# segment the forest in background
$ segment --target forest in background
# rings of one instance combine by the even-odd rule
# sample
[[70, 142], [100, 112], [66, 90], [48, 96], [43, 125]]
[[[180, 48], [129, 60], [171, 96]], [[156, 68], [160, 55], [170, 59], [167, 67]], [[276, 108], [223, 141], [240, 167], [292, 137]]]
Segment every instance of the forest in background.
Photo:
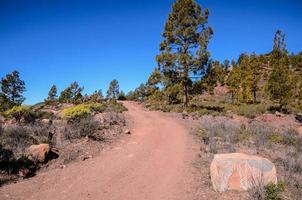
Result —
[[212, 60], [207, 47], [214, 33], [212, 29], [208, 24], [209, 10], [203, 9], [193, 1], [176, 1], [165, 25], [163, 35], [163, 40], [160, 45], [160, 52], [156, 57], [158, 65], [151, 74], [146, 83], [141, 84], [138, 88], [128, 93], [128, 99], [135, 100], [144, 101], [153, 109], [157, 109], [167, 111], [198, 111], [202, 113], [206, 113], [211, 111], [234, 110], [242, 110], [246, 108], [247, 114], [251, 110], [257, 113], [261, 114], [269, 110], [287, 113], [296, 113], [300, 111], [302, 107], [302, 52], [296, 54], [291, 53], [287, 50], [285, 33], [281, 30], [277, 30], [273, 39], [271, 52], [263, 54], [249, 53], [242, 53], [237, 60], [226, 60], [222, 62]]

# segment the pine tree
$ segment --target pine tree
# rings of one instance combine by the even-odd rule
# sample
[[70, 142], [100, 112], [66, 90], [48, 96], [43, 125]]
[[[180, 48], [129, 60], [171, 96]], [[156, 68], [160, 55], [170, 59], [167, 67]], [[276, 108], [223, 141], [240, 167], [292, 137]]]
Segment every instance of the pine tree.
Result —
[[253, 103], [256, 103], [257, 101], [257, 92], [259, 89], [259, 82], [262, 76], [262, 72], [261, 65], [260, 61], [256, 54], [252, 54], [250, 58], [250, 64], [252, 76], [251, 83], [251, 87], [253, 95]]
[[107, 96], [105, 96], [109, 99], [117, 99], [119, 94], [119, 84], [117, 80], [115, 79], [111, 81], [109, 87], [107, 91]]
[[161, 75], [160, 70], [156, 68], [155, 70], [154, 68], [154, 70], [149, 77], [147, 83], [149, 86], [156, 87], [158, 83], [159, 84], [161, 81]]
[[53, 85], [48, 93], [48, 96], [46, 100], [44, 100], [48, 103], [52, 103], [56, 101], [57, 99], [57, 89], [56, 85]]
[[70, 84], [72, 85], [69, 86], [71, 94], [72, 103], [78, 103], [80, 102], [82, 97], [83, 97], [82, 92], [84, 89], [84, 87], [80, 87], [78, 83], [76, 81]]
[[298, 93], [298, 103], [301, 110], [302, 110], [302, 85], [300, 82]]
[[294, 81], [293, 79], [294, 85], [294, 90], [293, 92], [294, 96], [298, 97], [299, 103], [301, 106], [302, 104], [302, 52], [301, 52], [296, 55], [292, 54], [290, 57], [290, 65], [292, 70], [294, 74]]
[[72, 95], [71, 91], [69, 87], [68, 87], [65, 89], [60, 93], [59, 100], [60, 103], [70, 103], [72, 99]]
[[271, 60], [270, 62], [272, 66], [272, 70], [269, 76], [268, 82], [267, 85], [268, 90], [271, 100], [275, 100], [278, 101], [281, 112], [283, 108], [288, 102], [292, 97], [292, 91], [293, 87], [290, 76], [289, 64], [289, 60], [287, 55], [286, 52], [283, 52], [279, 50], [274, 50], [271, 55]]
[[280, 112], [283, 108], [288, 102], [292, 98], [293, 92], [292, 94], [293, 87], [291, 79], [291, 75], [289, 67], [290, 61], [289, 63], [289, 58], [287, 53], [285, 39], [285, 35], [282, 31], [278, 30], [275, 34], [274, 41], [273, 50], [270, 55], [270, 63], [272, 70], [269, 75], [269, 78], [267, 84], [267, 89], [269, 93], [271, 100], [278, 101]]
[[209, 53], [207, 50], [208, 43], [213, 33], [211, 28], [207, 26], [209, 12], [207, 9], [203, 10], [194, 0], [176, 0], [172, 7], [172, 11], [169, 15], [168, 20], [165, 25], [163, 36], [164, 40], [160, 45], [160, 49], [161, 53], [156, 58], [163, 74], [167, 80], [175, 83], [180, 82], [184, 91], [184, 106], [187, 106], [189, 101], [189, 87], [192, 82], [189, 77], [191, 73], [197, 73], [204, 69], [208, 62]]
[[148, 95], [149, 96], [153, 95], [155, 92], [159, 90], [159, 85], [160, 85], [162, 81], [162, 77], [159, 69], [156, 68], [151, 74], [148, 79], [148, 80], [146, 84], [146, 88]]
[[0, 100], [2, 110], [5, 110], [12, 107], [13, 106], [18, 106], [22, 104], [26, 98], [22, 95], [24, 91], [25, 93], [25, 83], [24, 81], [20, 79], [19, 72], [17, 71], [13, 71], [12, 73], [8, 74], [3, 78], [2, 78], [0, 83], [1, 87]]
[[122, 91], [121, 91], [118, 96], [118, 100], [123, 101], [127, 99], [125, 93]]
[[101, 90], [99, 90], [95, 91], [92, 95], [91, 94], [89, 98], [91, 102], [100, 103], [103, 99], [103, 95]]
[[236, 98], [237, 99], [238, 99], [238, 95], [240, 90], [241, 79], [240, 74], [240, 69], [233, 61], [233, 68], [229, 74], [229, 75], [226, 81], [226, 84], [231, 94], [231, 99], [232, 103], [234, 103]]
[[84, 87], [80, 87], [77, 82], [72, 82], [74, 83], [71, 83], [69, 87], [68, 87], [62, 91], [59, 98], [59, 102], [64, 103], [80, 103], [80, 102], [82, 98], [83, 97], [82, 92], [84, 89]]
[[252, 79], [253, 79], [251, 66], [250, 65], [250, 57], [246, 54], [241, 54], [238, 60], [238, 70], [240, 79], [239, 84], [238, 92], [238, 96], [241, 102], [247, 103], [251, 103], [253, 98], [252, 91]]
[[204, 76], [202, 79], [203, 86], [209, 94], [213, 94], [214, 90], [215, 87], [219, 84], [224, 85], [227, 72], [224, 68], [224, 66], [219, 63], [221, 62], [217, 61], [213, 61], [209, 63], [208, 67]]
[[279, 51], [284, 52], [286, 51], [286, 49], [285, 35], [286, 34], [281, 31], [281, 30], [277, 30], [275, 34], [274, 39], [273, 51], [277, 51], [275, 50]]

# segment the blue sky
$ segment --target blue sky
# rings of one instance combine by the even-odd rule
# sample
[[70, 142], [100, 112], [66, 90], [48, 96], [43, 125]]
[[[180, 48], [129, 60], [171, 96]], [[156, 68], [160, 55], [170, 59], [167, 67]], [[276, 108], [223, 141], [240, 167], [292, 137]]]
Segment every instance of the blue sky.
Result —
[[[171, 9], [172, 0], [101, 0], [97, 1], [85, 0], [49, 0], [37, 1], [29, 0], [0, 0], [0, 78], [14, 70], [20, 71], [22, 79], [26, 82], [27, 91], [25, 95], [27, 104], [32, 104], [44, 100], [52, 84], [56, 84], [60, 91], [75, 80], [85, 87], [85, 92], [90, 93], [97, 89], [101, 89], [105, 92], [110, 81], [115, 78], [119, 81], [121, 89], [127, 92], [146, 80], [150, 73], [156, 65], [155, 59], [161, 39], [164, 24]], [[237, 58], [241, 52], [248, 52], [264, 53], [271, 50], [274, 33], [278, 28], [285, 31], [288, 50], [295, 53], [302, 50], [302, 2], [298, 0], [197, 0], [204, 7], [209, 8], [211, 14], [209, 21], [214, 30], [214, 35], [209, 46], [212, 58], [220, 60]]]

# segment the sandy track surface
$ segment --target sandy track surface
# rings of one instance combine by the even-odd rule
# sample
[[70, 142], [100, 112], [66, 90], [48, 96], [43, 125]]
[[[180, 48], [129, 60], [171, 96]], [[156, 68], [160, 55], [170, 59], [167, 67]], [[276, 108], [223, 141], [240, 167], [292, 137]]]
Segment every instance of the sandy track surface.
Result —
[[194, 190], [192, 172], [192, 161], [195, 155], [192, 149], [193, 142], [188, 130], [178, 119], [170, 117], [160, 112], [153, 112], [143, 109], [140, 105], [130, 102], [125, 102], [125, 105], [129, 110], [126, 114], [127, 119], [131, 122], [132, 135], [100, 153], [98, 157], [81, 162], [77, 162], [69, 165], [63, 169], [57, 169], [39, 174], [35, 177], [15, 184], [6, 185], [0, 189], [0, 199], [34, 199], [38, 200], [83, 199], [124, 200], [172, 200], [177, 199], [181, 200], [190, 199], [194, 199]]

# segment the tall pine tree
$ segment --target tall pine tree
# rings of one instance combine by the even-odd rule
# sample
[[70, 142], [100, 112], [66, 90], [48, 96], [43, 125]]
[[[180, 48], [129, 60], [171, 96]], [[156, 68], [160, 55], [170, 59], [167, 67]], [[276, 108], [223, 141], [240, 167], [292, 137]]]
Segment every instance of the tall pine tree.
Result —
[[20, 105], [24, 102], [25, 98], [22, 94], [25, 92], [25, 83], [24, 81], [20, 79], [19, 72], [17, 71], [13, 71], [12, 73], [8, 74], [3, 78], [2, 79], [0, 83], [1, 87], [0, 100], [2, 110], [5, 110], [12, 107], [12, 106], [16, 106]]
[[176, 0], [172, 7], [172, 11], [169, 15], [168, 20], [165, 25], [163, 36], [164, 40], [160, 45], [160, 53], [156, 58], [163, 74], [168, 80], [181, 83], [184, 91], [184, 105], [187, 106], [189, 101], [189, 88], [191, 83], [190, 74], [199, 72], [204, 69], [208, 62], [209, 53], [207, 50], [208, 43], [213, 33], [212, 29], [207, 25], [208, 21], [209, 11], [206, 9], [203, 10], [194, 0]]
[[273, 100], [277, 101], [279, 103], [279, 107], [281, 111], [291, 98], [292, 96], [292, 91], [293, 87], [290, 76], [289, 62], [289, 58], [287, 54], [285, 41], [285, 34], [278, 30], [275, 35], [274, 41], [274, 45], [273, 50], [270, 57], [270, 64], [272, 68], [272, 70], [269, 76], [267, 87], [269, 94], [270, 98]]
[[117, 80], [115, 79], [111, 81], [109, 85], [109, 88], [108, 88], [106, 97], [110, 99], [117, 99], [119, 94], [119, 84]]
[[44, 100], [48, 103], [52, 103], [56, 101], [57, 99], [57, 89], [56, 85], [52, 85], [52, 86], [49, 92], [48, 91], [48, 96], [46, 100]]

